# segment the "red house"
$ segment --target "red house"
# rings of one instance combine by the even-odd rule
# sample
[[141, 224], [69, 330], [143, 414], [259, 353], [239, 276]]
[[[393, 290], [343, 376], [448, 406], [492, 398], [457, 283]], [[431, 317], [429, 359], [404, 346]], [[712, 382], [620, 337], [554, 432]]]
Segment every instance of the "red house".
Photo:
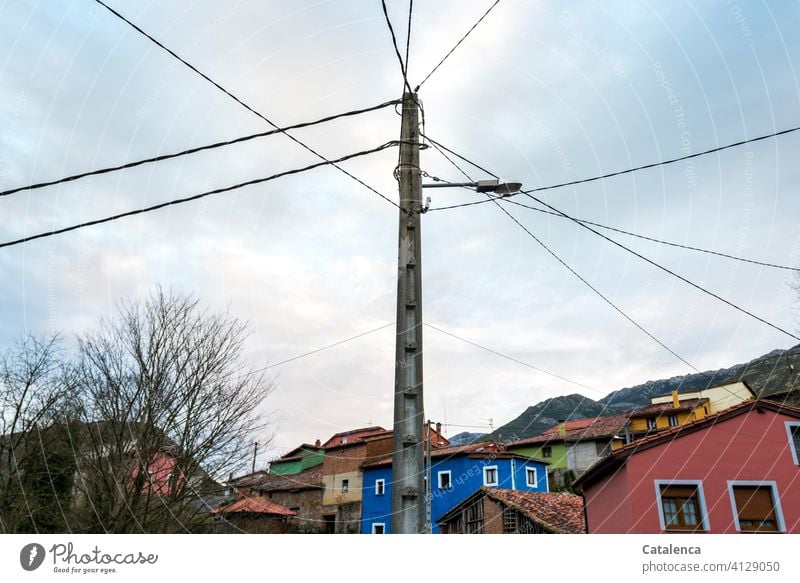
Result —
[[647, 533], [690, 532], [713, 533], [762, 532], [800, 533], [800, 409], [770, 401], [761, 400], [745, 402], [700, 420], [662, 432], [624, 446], [598, 461], [575, 481], [584, 496], [588, 533]]

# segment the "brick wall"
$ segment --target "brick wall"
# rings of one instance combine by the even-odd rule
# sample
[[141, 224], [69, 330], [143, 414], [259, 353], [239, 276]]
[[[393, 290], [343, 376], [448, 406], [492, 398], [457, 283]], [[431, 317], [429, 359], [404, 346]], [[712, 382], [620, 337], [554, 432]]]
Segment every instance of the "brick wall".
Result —
[[366, 444], [360, 444], [356, 445], [348, 446], [326, 450], [323, 463], [323, 475], [337, 474], [355, 471], [359, 470], [360, 466], [364, 461], [366, 454]]
[[484, 534], [503, 534], [503, 524], [502, 507], [500, 504], [484, 495], [483, 500], [484, 526]]

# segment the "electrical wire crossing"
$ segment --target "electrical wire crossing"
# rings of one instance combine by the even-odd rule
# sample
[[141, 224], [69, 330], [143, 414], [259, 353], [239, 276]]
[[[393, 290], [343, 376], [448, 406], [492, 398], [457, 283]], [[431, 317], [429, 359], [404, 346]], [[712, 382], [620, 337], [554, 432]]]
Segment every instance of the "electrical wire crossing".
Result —
[[371, 107], [354, 110], [318, 119], [313, 121], [299, 123], [276, 129], [252, 134], [233, 139], [187, 149], [169, 154], [165, 154], [136, 161], [85, 172], [53, 180], [16, 187], [0, 192], [0, 197], [10, 195], [21, 191], [38, 189], [73, 181], [83, 178], [131, 168], [151, 163], [163, 161], [235, 144], [246, 142], [255, 139], [283, 133], [289, 130], [304, 128], [339, 119], [378, 110], [383, 108], [401, 103], [401, 100], [392, 100]]
[[[242, 100], [198, 69], [124, 16], [101, 0], [94, 0], [116, 17], [131, 27], [212, 85], [246, 109], [267, 123], [275, 129], [282, 129], [264, 115], [248, 105]], [[397, 208], [401, 208], [400, 205], [360, 179], [324, 156], [285, 130], [281, 132], [291, 140], [322, 160], [326, 162], [347, 176]]]
[[[768, 134], [709, 149], [688, 155], [643, 165], [602, 175], [530, 189], [526, 193], [533, 193], [593, 182], [656, 167], [663, 166], [719, 152], [739, 146], [789, 134], [800, 131], [800, 126], [797, 126]], [[480, 200], [482, 201], [444, 207], [431, 208], [429, 212], [445, 210], [478, 204], [486, 204], [489, 200]], [[450, 150], [445, 148], [449, 152], [496, 178], [499, 178], [494, 174]], [[428, 136], [424, 136], [428, 141], [435, 142]], [[439, 142], [435, 143], [444, 148]]]
[[526, 195], [539, 204], [557, 213], [581, 226], [581, 227], [610, 242], [618, 247], [639, 258], [659, 269], [717, 300], [754, 319], [796, 340], [800, 340], [800, 336], [791, 333], [777, 325], [741, 307], [681, 275], [676, 272], [669, 269], [615, 240], [603, 234], [573, 217], [535, 197], [528, 191], [521, 191]]
[[475, 29], [498, 4], [500, 0], [496, 0], [468, 31], [463, 36], [432, 70], [428, 73], [414, 90], [416, 93], [422, 85], [426, 82], [453, 53], [461, 44]]
[[[595, 222], [582, 219], [575, 217], [574, 220], [584, 224], [608, 230], [644, 240], [678, 248], [699, 252], [747, 263], [773, 268], [792, 271], [800, 271], [800, 267], [794, 267], [785, 265], [766, 262], [741, 257], [717, 251], [655, 238]], [[562, 218], [567, 218], [562, 214], [549, 210], [528, 205], [506, 197], [501, 199], [501, 202], [511, 204], [541, 213]]]
[[324, 166], [333, 165], [355, 158], [379, 152], [388, 148], [399, 145], [399, 141], [395, 140], [374, 148], [346, 155], [334, 160], [327, 160], [300, 168], [284, 171], [265, 177], [251, 180], [189, 196], [164, 202], [150, 206], [132, 210], [99, 219], [89, 221], [74, 225], [24, 237], [19, 239], [0, 243], [0, 248], [10, 247], [38, 239], [53, 236], [87, 227], [110, 222], [131, 216], [150, 212], [170, 206], [186, 203], [210, 196], [273, 180], [278, 178], [311, 170]]
[[[398, 45], [396, 36], [390, 19], [388, 13], [387, 5], [385, 0], [381, 0], [383, 12], [388, 29], [390, 33], [393, 45], [400, 67], [404, 83], [404, 88], [408, 93], [412, 93], [410, 85], [408, 81], [406, 64], [403, 61]], [[410, 37], [410, 28], [409, 30], [409, 39]]]

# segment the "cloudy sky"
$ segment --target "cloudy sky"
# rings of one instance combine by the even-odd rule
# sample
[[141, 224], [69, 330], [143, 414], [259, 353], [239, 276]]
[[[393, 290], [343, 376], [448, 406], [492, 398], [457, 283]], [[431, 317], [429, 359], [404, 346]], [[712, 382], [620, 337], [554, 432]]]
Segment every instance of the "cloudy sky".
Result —
[[[797, 3], [735, 2], [571, 2], [503, 0], [420, 90], [428, 135], [503, 177], [517, 179], [531, 188], [584, 178], [675, 157], [799, 125], [800, 7]], [[268, 366], [394, 321], [397, 209], [333, 168], [324, 168], [168, 209], [0, 250], [0, 349], [21, 334], [60, 330], [73, 337], [113, 311], [120, 299], [147, 295], [158, 284], [195, 295], [213, 309], [228, 309], [252, 325], [247, 355], [254, 367]], [[576, 385], [527, 368], [429, 328], [425, 329], [426, 416], [452, 425], [500, 425], [543, 398], [578, 392], [595, 399], [617, 388], [693, 371], [615, 312], [492, 204], [423, 215], [424, 318], [434, 326], [584, 385]], [[266, 124], [91, 0], [0, 3], [0, 190], [270, 129]], [[109, 4], [277, 124], [291, 124], [399, 98], [403, 83], [379, 0], [147, 2], [116, 0]], [[681, 163], [544, 193], [549, 203], [585, 219], [662, 239], [778, 264], [800, 265], [800, 134], [791, 134]], [[720, 368], [796, 342], [562, 219], [508, 205], [512, 214], [582, 276], [661, 341], [700, 370]], [[310, 164], [317, 160], [282, 135], [0, 199], [0, 233], [4, 241]], [[261, 461], [296, 444], [369, 423], [391, 427], [395, 330], [391, 326], [346, 344], [273, 368], [278, 387], [263, 408], [277, 420], [275, 439]], [[615, 235], [646, 256], [783, 328], [798, 333], [790, 273]], [[490, 0], [415, 1], [408, 78], [416, 85], [490, 5]], [[297, 136], [331, 159], [399, 138], [400, 118], [391, 108], [297, 131]], [[395, 149], [343, 164], [392, 200], [397, 200]], [[421, 169], [447, 180], [462, 176], [430, 148], [421, 154]], [[431, 190], [432, 208], [477, 200], [468, 190]], [[403, 48], [406, 36], [407, 2], [391, 0], [388, 8]]]

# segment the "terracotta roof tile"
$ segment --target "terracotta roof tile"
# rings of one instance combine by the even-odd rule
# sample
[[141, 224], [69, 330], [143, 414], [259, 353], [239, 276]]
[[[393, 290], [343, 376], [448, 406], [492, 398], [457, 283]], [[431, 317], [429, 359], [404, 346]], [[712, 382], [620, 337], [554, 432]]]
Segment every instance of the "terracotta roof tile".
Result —
[[[490, 441], [454, 446], [432, 448], [431, 453], [431, 458], [436, 458], [445, 457], [462, 454], [480, 454], [485, 453], [489, 454], [496, 453], [504, 449], [494, 442]], [[377, 460], [364, 465], [364, 467], [371, 467], [392, 464], [392, 456], [387, 456]]]
[[541, 524], [553, 532], [567, 534], [585, 534], [586, 530], [584, 519], [583, 497], [572, 494], [557, 492], [529, 492], [485, 487], [481, 489], [487, 496], [517, 510], [532, 520]]
[[553, 426], [538, 436], [533, 437], [509, 443], [507, 447], [512, 448], [524, 445], [563, 441], [579, 441], [606, 438], [611, 438], [623, 429], [629, 418], [629, 413], [624, 414], [567, 421], [565, 425], [565, 432], [563, 436], [560, 435], [560, 425]]
[[252, 497], [250, 498], [243, 498], [227, 506], [216, 508], [213, 512], [219, 514], [256, 514], [285, 516], [296, 516], [295, 512], [285, 507], [270, 501], [262, 497]]
[[256, 490], [269, 492], [278, 491], [303, 490], [310, 489], [320, 489], [323, 487], [322, 478], [322, 466], [318, 465], [311, 468], [295, 474], [289, 475], [268, 475], [259, 486], [256, 487]]
[[708, 401], [708, 399], [702, 399], [694, 398], [680, 400], [679, 407], [675, 408], [672, 402], [656, 404], [638, 408], [630, 412], [630, 416], [660, 415], [674, 411], [691, 411]]

